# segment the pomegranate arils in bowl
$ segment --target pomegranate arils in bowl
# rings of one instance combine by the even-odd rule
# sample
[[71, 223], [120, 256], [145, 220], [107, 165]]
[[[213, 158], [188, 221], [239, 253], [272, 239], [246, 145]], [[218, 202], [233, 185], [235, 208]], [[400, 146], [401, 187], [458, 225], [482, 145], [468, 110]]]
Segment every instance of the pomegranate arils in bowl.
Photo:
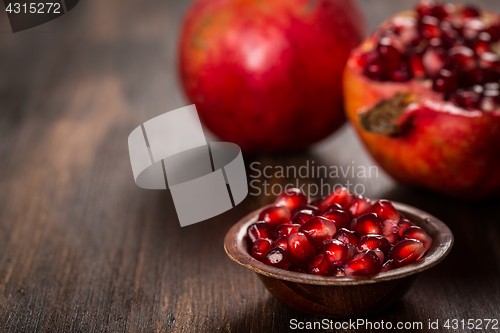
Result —
[[[371, 201], [367, 198], [349, 193], [346, 188], [337, 189], [321, 201], [323, 212], [315, 206], [302, 204], [306, 202], [304, 194], [297, 189], [290, 189], [280, 195], [275, 204], [263, 209], [258, 216], [259, 222], [251, 224], [246, 232], [252, 245], [251, 256], [260, 261], [264, 261], [268, 252], [273, 248], [274, 267], [300, 267], [315, 275], [332, 275], [335, 267], [343, 267], [346, 276], [355, 276], [373, 274], [379, 271], [386, 259], [392, 259], [396, 266], [402, 266], [419, 260], [431, 247], [432, 239], [425, 230], [415, 225], [398, 212], [390, 201], [384, 200]], [[287, 255], [282, 264], [277, 259], [283, 250]], [[287, 260], [293, 262], [293, 266], [287, 265]], [[288, 207], [295, 206], [291, 212]]]
[[[357, 219], [348, 215], [349, 206], [359, 199], [366, 203], [365, 198], [350, 194], [347, 190], [337, 190], [328, 197], [329, 205], [322, 199], [316, 202], [323, 211], [322, 215], [312, 216], [301, 225], [291, 223], [290, 216], [287, 221], [281, 220], [272, 233], [268, 232], [269, 224], [260, 220], [263, 211], [270, 215], [275, 212], [275, 207], [286, 207], [272, 205], [250, 214], [231, 228], [225, 239], [225, 249], [231, 259], [255, 272], [271, 294], [286, 305], [296, 310], [314, 315], [362, 316], [382, 310], [404, 295], [422, 271], [434, 266], [444, 258], [451, 248], [453, 240], [451, 233], [444, 224], [428, 214], [410, 206], [385, 200], [369, 201], [369, 213], [360, 215]], [[349, 226], [353, 225], [354, 231], [336, 227], [335, 222], [325, 216], [333, 212], [338, 216], [348, 217]], [[382, 215], [394, 219], [383, 219], [376, 213], [372, 213], [372, 205]], [[304, 206], [295, 208], [295, 215]], [[345, 307], [346, 302], [353, 305]]]

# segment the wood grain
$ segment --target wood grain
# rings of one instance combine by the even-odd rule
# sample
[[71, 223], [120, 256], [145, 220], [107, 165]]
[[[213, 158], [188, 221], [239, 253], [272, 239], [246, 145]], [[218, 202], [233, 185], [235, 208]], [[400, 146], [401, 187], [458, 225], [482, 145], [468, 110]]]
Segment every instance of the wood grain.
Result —
[[[316, 319], [288, 309], [271, 296], [253, 273], [231, 261], [223, 251], [223, 238], [230, 227], [244, 215], [273, 200], [272, 196], [250, 196], [236, 208], [205, 222], [183, 228], [179, 226], [169, 191], [144, 191], [134, 185], [127, 149], [127, 136], [137, 125], [162, 113], [186, 105], [177, 81], [175, 57], [180, 20], [189, 3], [180, 1], [96, 0], [82, 1], [68, 14], [34, 29], [12, 34], [4, 11], [0, 15], [0, 332], [287, 332], [290, 319], [307, 320]], [[369, 318], [373, 321], [422, 321], [451, 318], [499, 318], [500, 298], [500, 219], [498, 199], [477, 203], [461, 202], [397, 185], [380, 170], [377, 177], [354, 179], [348, 175], [327, 181], [331, 183], [354, 181], [364, 186], [367, 195], [392, 199], [421, 208], [448, 224], [455, 235], [455, 246], [447, 259], [424, 274], [403, 301], [383, 313]], [[330, 166], [369, 165], [373, 163], [349, 127], [345, 127], [307, 153], [290, 156], [244, 157], [248, 165], [253, 161], [268, 165], [303, 165], [309, 161]], [[361, 4], [372, 28], [389, 14], [413, 4], [394, 0], [362, 0]], [[321, 184], [321, 180], [313, 177], [301, 180], [305, 184]], [[273, 177], [269, 182], [282, 184], [293, 180]], [[500, 12], [500, 3], [491, 1], [487, 6]], [[249, 177], [256, 178], [256, 172], [248, 168]]]

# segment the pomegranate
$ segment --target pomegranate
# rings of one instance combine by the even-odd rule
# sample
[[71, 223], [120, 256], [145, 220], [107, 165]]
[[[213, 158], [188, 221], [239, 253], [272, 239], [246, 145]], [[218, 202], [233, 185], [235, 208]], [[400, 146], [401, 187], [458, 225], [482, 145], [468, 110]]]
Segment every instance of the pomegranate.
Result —
[[[180, 77], [185, 91], [190, 101], [196, 104], [200, 118], [206, 127], [224, 141], [236, 143], [245, 151], [253, 153], [297, 150], [302, 149], [326, 137], [343, 124], [344, 120], [342, 93], [342, 72], [350, 51], [361, 41], [364, 30], [364, 21], [354, 0], [271, 0], [267, 1], [217, 0], [199, 0], [191, 8], [186, 17], [180, 39], [179, 56]], [[308, 135], [297, 135], [297, 130]]]
[[[261, 211], [258, 218], [263, 220], [249, 226], [246, 234], [251, 244], [251, 255], [256, 259], [272, 266], [297, 272], [336, 277], [369, 275], [394, 269], [410, 264], [421, 259], [432, 245], [432, 239], [424, 229], [415, 225], [396, 210], [390, 201], [379, 200], [372, 203], [369, 199], [349, 194], [346, 189], [336, 190], [326, 197], [314, 202], [323, 208], [323, 212], [315, 206], [308, 205], [298, 206], [303, 202], [301, 190], [291, 189], [280, 195], [274, 204]], [[346, 211], [355, 204], [364, 205], [362, 209], [355, 209], [356, 215], [362, 211], [366, 213], [355, 218]], [[295, 206], [291, 213], [288, 209]], [[302, 223], [295, 223], [299, 218]], [[348, 225], [353, 230], [347, 230]], [[342, 224], [344, 228], [337, 228]]]
[[397, 180], [411, 185], [424, 187], [449, 195], [465, 198], [480, 198], [498, 194], [500, 190], [500, 135], [500, 17], [496, 14], [470, 6], [447, 4], [426, 0], [420, 2], [415, 10], [398, 14], [382, 24], [373, 34], [351, 53], [344, 74], [344, 97], [347, 116], [354, 125], [361, 139], [378, 164]]

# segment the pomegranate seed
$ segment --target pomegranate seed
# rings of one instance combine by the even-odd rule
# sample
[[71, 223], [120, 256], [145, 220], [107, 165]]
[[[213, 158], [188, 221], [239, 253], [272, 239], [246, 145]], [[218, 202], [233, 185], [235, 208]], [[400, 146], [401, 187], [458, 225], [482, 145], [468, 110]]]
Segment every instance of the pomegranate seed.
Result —
[[451, 48], [448, 52], [451, 64], [455, 68], [467, 71], [473, 70], [476, 66], [476, 62], [474, 57], [475, 55], [473, 50], [465, 46], [456, 46]]
[[376, 254], [379, 259], [380, 264], [381, 263], [385, 261], [384, 260], [385, 256], [383, 251], [377, 248], [371, 250]]
[[331, 210], [336, 210], [345, 211], [345, 210], [341, 205], [337, 204], [333, 204], [328, 206], [323, 210], [322, 214], [323, 213], [327, 212]]
[[369, 213], [369, 211], [371, 207], [371, 201], [363, 196], [357, 195], [351, 203], [347, 208], [350, 218], [356, 218], [367, 213]]
[[423, 58], [422, 59], [425, 70], [428, 75], [432, 77], [436, 75], [443, 67], [444, 62], [443, 57], [443, 55], [435, 49], [433, 48], [428, 48], [428, 50], [423, 54]]
[[324, 199], [323, 202], [324, 207], [323, 209], [330, 205], [335, 204], [339, 204], [344, 210], [351, 203], [353, 199], [354, 199], [352, 194], [346, 189], [348, 188], [340, 187], [342, 188], [337, 188]]
[[[373, 61], [370, 57], [370, 60], [364, 68], [364, 75], [369, 78], [373, 80], [379, 81], [383, 81], [387, 80], [388, 76], [387, 76], [383, 62], [381, 58], [374, 58]], [[324, 205], [327, 206], [328, 204]]]
[[487, 32], [480, 32], [478, 36], [476, 43], [475, 41], [474, 49], [477, 55], [478, 54], [482, 54], [482, 53], [490, 51], [490, 49], [491, 35]]
[[421, 21], [420, 26], [420, 33], [422, 37], [426, 39], [439, 38], [441, 35], [441, 31], [439, 27], [439, 21], [436, 17], [430, 16], [424, 16]]
[[310, 241], [314, 246], [318, 246], [322, 244], [326, 240], [331, 238], [335, 234], [336, 230], [335, 224], [330, 220], [321, 216], [317, 216], [312, 218], [304, 224], [299, 228], [299, 232], [305, 234]]
[[431, 0], [423, 0], [419, 2], [416, 8], [416, 10], [419, 16], [421, 17], [433, 15], [433, 12], [434, 8], [436, 5], [435, 1]]
[[378, 257], [373, 251], [369, 250], [357, 255], [350, 261], [344, 265], [344, 271], [346, 276], [356, 276], [369, 275], [377, 273], [380, 269], [380, 262]]
[[318, 254], [313, 260], [308, 267], [308, 273], [316, 275], [324, 275], [324, 276], [333, 274], [332, 273], [333, 269], [328, 263], [324, 255], [322, 254]]
[[297, 207], [303, 206], [307, 204], [307, 197], [303, 194], [301, 190], [297, 188], [292, 188], [286, 190], [278, 196], [275, 202], [275, 206], [284, 206], [290, 209], [293, 209]]
[[276, 247], [268, 251], [266, 255], [263, 262], [268, 265], [286, 270], [290, 267], [292, 262], [291, 262], [290, 258], [287, 253], [287, 251], [280, 247]]
[[434, 79], [433, 84], [433, 88], [435, 91], [442, 92], [450, 92], [455, 91], [458, 87], [457, 79], [456, 77], [456, 73], [452, 71], [445, 69], [441, 69], [438, 74]]
[[[401, 44], [396, 38], [392, 37], [384, 37], [379, 40], [377, 47], [377, 51], [383, 58], [385, 63], [389, 68], [394, 69], [398, 67], [401, 61], [401, 51], [402, 45], [398, 45], [396, 44]], [[400, 47], [398, 51], [398, 46]]]
[[403, 232], [409, 227], [411, 226], [415, 226], [412, 222], [405, 218], [403, 219], [401, 219], [398, 224], [399, 229], [398, 234], [399, 232], [399, 236], [402, 236]]
[[423, 62], [422, 55], [420, 54], [412, 54], [414, 55], [410, 55], [410, 60], [409, 58], [411, 70], [413, 74], [416, 78], [424, 78], [426, 74], [426, 73]]
[[432, 244], [432, 239], [425, 231], [425, 230], [417, 226], [413, 226], [409, 227], [403, 232], [402, 237], [404, 239], [414, 239], [418, 240], [422, 242], [426, 253], [426, 251], [428, 251]]
[[281, 206], [271, 206], [266, 208], [260, 212], [258, 220], [266, 222], [268, 227], [273, 230], [280, 224], [288, 223], [290, 219], [290, 211], [288, 208]]
[[479, 17], [480, 15], [480, 13], [478, 9], [474, 6], [470, 5], [465, 5], [467, 6], [464, 6], [461, 13], [461, 17], [464, 19], [466, 18], [470, 18]]
[[345, 262], [347, 258], [349, 250], [347, 245], [338, 240], [334, 239], [329, 239], [324, 242], [323, 246], [325, 257], [327, 261], [330, 266], [342, 266]]
[[450, 96], [450, 101], [451, 101], [455, 104], [464, 108], [471, 110], [478, 108], [481, 98], [481, 94], [473, 90], [459, 90], [457, 93]]
[[278, 237], [275, 242], [276, 247], [280, 247], [286, 251], [287, 250], [288, 238], [287, 236], [283, 235], [279, 237]]
[[491, 52], [485, 52], [480, 55], [479, 63], [481, 68], [483, 68], [492, 70], [496, 70], [500, 69], [500, 61], [499, 57], [495, 54]]
[[288, 239], [287, 252], [291, 258], [292, 262], [301, 267], [307, 267], [314, 258], [316, 254], [316, 251], [313, 245], [304, 234], [299, 232], [299, 233], [291, 235]]
[[257, 240], [256, 240], [252, 248], [252, 257], [260, 261], [264, 260], [264, 259], [266, 255], [274, 246], [273, 241], [269, 239], [265, 238], [261, 238]]
[[332, 238], [346, 244], [350, 244], [354, 246], [357, 246], [359, 240], [355, 235], [354, 233], [344, 228], [340, 228], [335, 234]]
[[337, 209], [338, 208], [333, 208], [329, 210], [328, 209], [320, 216], [322, 216], [334, 222], [336, 229], [345, 228], [349, 228], [350, 223], [350, 219], [349, 215], [346, 211]]
[[485, 30], [485, 25], [481, 19], [477, 18], [470, 18], [465, 20], [464, 21], [464, 25], [462, 30], [462, 34], [465, 39], [469, 41], [471, 41], [475, 40], [478, 36], [480, 32]]
[[369, 234], [382, 234], [382, 230], [381, 221], [380, 217], [374, 213], [369, 213], [371, 214], [366, 214], [362, 216], [357, 219], [356, 228], [356, 233], [361, 236]]
[[394, 207], [390, 201], [386, 200], [377, 200], [373, 205], [370, 212], [373, 213], [377, 214], [382, 220], [390, 219], [397, 220], [399, 221], [400, 217], [399, 213]]
[[387, 260], [382, 266], [380, 270], [380, 272], [384, 272], [392, 270], [397, 268], [397, 267], [393, 262], [392, 260]]
[[398, 221], [389, 219], [382, 221], [382, 236], [384, 236], [390, 244], [395, 244], [398, 240], [399, 236], [399, 232]]
[[267, 225], [265, 222], [261, 221], [253, 224], [248, 227], [247, 231], [247, 235], [250, 240], [251, 240], [252, 244], [258, 239], [261, 238], [270, 238], [270, 236], [267, 229]]
[[295, 224], [287, 223], [278, 226], [275, 231], [275, 238], [278, 238], [283, 235], [287, 237], [291, 235], [292, 234], [297, 233], [301, 225], [299, 224]]
[[397, 267], [402, 267], [417, 261], [425, 254], [425, 250], [422, 242], [418, 240], [412, 239], [406, 239], [397, 243], [392, 250], [391, 254], [391, 258]]
[[369, 234], [361, 237], [357, 246], [360, 251], [372, 250], [376, 248], [377, 248], [385, 252], [390, 248], [390, 245], [388, 241], [385, 237], [378, 235], [373, 234]]

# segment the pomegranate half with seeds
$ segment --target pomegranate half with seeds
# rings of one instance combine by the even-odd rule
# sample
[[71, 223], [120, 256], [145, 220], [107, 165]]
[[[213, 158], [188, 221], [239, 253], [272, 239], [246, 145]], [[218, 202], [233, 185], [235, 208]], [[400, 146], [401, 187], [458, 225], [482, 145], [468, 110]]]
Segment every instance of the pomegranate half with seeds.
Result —
[[498, 194], [500, 189], [500, 116], [500, 16], [472, 6], [445, 4], [427, 0], [420, 2], [414, 10], [398, 14], [385, 22], [367, 39], [351, 53], [344, 74], [344, 97], [347, 116], [354, 125], [366, 147], [381, 166], [398, 181], [412, 185], [425, 187], [449, 195], [465, 198], [480, 198]]
[[[249, 226], [247, 230], [247, 237], [251, 246], [250, 251], [253, 258], [272, 266], [308, 274], [339, 277], [346, 276], [353, 277], [373, 274], [398, 268], [419, 261], [431, 247], [433, 240], [425, 231], [402, 216], [389, 200], [380, 200], [373, 202], [368, 198], [351, 194], [346, 188], [340, 188], [323, 198], [317, 199], [308, 203], [303, 201], [305, 197], [299, 189], [287, 190], [276, 199], [275, 204], [265, 208], [258, 215], [259, 221]], [[296, 206], [301, 203], [306, 205], [295, 207], [291, 213], [282, 203], [293, 203], [287, 207]], [[356, 227], [351, 231], [346, 228], [352, 225]], [[296, 223], [300, 219], [301, 223]]]

